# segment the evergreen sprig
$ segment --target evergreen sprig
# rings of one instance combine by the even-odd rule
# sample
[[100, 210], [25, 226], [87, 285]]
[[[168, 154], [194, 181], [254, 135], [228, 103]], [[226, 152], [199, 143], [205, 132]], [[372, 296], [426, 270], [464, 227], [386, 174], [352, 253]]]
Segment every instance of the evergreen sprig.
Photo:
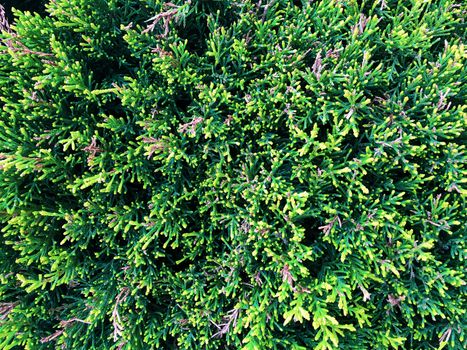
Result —
[[11, 24], [0, 9], [0, 349], [410, 349], [466, 349], [465, 134], [467, 110], [465, 4], [451, 0], [190, 1], [130, 0], [54, 0], [46, 3], [46, 15], [17, 11]]

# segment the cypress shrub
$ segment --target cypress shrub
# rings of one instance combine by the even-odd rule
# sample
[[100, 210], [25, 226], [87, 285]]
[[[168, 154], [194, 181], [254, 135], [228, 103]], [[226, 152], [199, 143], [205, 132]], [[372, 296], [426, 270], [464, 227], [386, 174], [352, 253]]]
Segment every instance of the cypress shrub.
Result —
[[50, 0], [44, 14], [15, 11], [14, 24], [1, 15], [0, 54], [0, 349], [466, 349], [465, 144], [467, 81], [464, 19], [467, 7], [452, 0], [376, 0], [264, 1]]

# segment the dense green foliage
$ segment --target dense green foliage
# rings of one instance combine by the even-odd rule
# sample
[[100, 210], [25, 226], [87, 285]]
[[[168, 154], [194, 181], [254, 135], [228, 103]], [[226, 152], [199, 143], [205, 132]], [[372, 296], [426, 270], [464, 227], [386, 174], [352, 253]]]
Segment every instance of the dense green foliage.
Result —
[[466, 348], [465, 154], [467, 78], [464, 17], [467, 7], [452, 0], [203, 1], [117, 0], [49, 0], [45, 15], [16, 11], [14, 24], [0, 17], [0, 349], [409, 349]]

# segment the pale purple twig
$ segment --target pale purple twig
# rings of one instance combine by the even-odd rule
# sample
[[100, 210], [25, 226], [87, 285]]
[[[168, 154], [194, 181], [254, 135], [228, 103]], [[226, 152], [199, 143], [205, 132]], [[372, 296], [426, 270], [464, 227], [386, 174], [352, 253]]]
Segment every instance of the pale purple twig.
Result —
[[118, 295], [117, 295], [114, 307], [112, 313], [112, 322], [114, 330], [113, 335], [115, 343], [121, 336], [124, 329], [118, 310], [119, 305], [124, 302], [128, 296], [130, 291], [128, 287], [124, 287]]

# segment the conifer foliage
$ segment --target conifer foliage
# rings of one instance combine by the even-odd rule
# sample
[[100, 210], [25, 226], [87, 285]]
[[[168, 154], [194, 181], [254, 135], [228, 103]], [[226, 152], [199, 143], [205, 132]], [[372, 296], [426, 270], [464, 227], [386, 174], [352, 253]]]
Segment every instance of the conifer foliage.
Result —
[[0, 13], [0, 349], [22, 349], [466, 349], [465, 144], [467, 81], [465, 34], [466, 5], [454, 0], [328, 0], [306, 1], [268, 0], [219, 1], [197, 0], [49, 0], [44, 14], [15, 11], [13, 23]]

